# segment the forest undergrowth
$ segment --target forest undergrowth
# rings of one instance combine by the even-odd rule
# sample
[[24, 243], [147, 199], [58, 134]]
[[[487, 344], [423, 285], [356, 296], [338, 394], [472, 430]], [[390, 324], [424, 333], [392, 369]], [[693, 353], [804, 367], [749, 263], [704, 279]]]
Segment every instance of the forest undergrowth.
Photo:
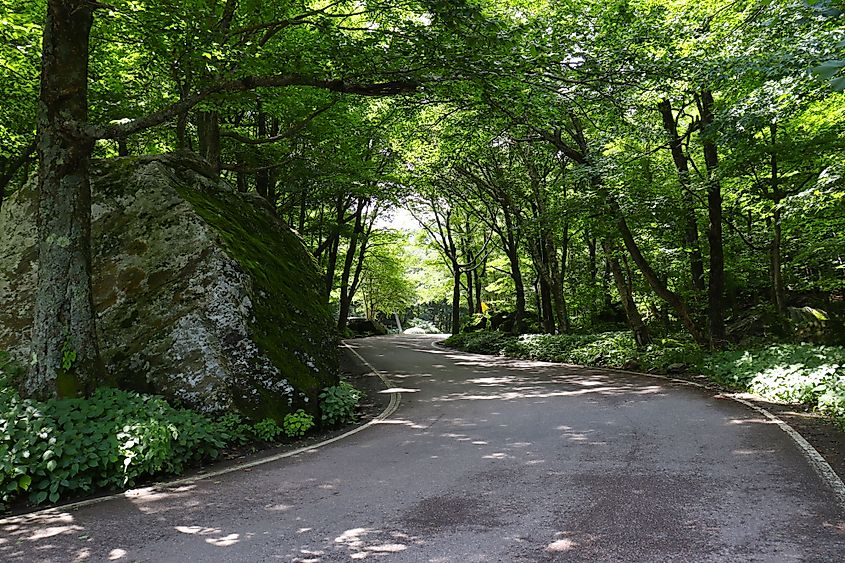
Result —
[[614, 331], [590, 334], [528, 334], [516, 336], [496, 330], [454, 334], [444, 342], [447, 346], [473, 353], [500, 355], [507, 357], [666, 374], [700, 373], [719, 385], [738, 391], [751, 392], [766, 400], [804, 405], [832, 418], [840, 427], [845, 428], [845, 347], [820, 345], [808, 343], [778, 343], [750, 342], [714, 352], [706, 351], [684, 336], [662, 338], [645, 347], [638, 347], [630, 331]]

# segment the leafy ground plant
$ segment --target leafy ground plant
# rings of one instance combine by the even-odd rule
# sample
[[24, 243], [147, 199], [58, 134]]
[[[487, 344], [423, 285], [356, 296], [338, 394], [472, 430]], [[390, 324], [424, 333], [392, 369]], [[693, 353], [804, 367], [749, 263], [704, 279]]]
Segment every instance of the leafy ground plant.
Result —
[[835, 346], [819, 346], [807, 344], [775, 344], [751, 349], [730, 350], [713, 354], [703, 362], [703, 371], [714, 380], [734, 388], [750, 391], [767, 399], [809, 405], [835, 418], [845, 428], [845, 347]]
[[287, 414], [283, 421], [283, 429], [286, 436], [292, 438], [304, 436], [314, 425], [314, 420], [313, 416], [307, 413], [302, 409], [300, 409], [295, 412]]
[[32, 504], [57, 501], [68, 494], [123, 487], [155, 474], [176, 474], [192, 464], [217, 457], [226, 444], [224, 436], [212, 421], [193, 411], [173, 408], [161, 398], [107, 388], [100, 389], [87, 399], [66, 399], [41, 402], [22, 398], [7, 388], [0, 396], [0, 503], [4, 504], [26, 495]]
[[361, 396], [361, 392], [348, 382], [342, 380], [338, 385], [325, 388], [319, 396], [320, 400], [322, 422], [326, 425], [333, 426], [355, 422], [356, 418], [355, 411]]

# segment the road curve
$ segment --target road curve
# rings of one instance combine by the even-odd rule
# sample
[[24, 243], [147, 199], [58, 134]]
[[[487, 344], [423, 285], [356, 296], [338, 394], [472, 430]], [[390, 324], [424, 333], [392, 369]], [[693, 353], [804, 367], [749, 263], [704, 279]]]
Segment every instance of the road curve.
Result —
[[12, 519], [0, 523], [0, 561], [334, 561], [386, 559], [392, 561], [845, 561], [845, 512], [787, 435], [763, 416], [733, 401], [716, 399], [711, 392], [646, 377], [540, 363], [506, 360], [436, 349], [432, 337], [391, 336], [354, 341], [357, 351], [403, 390], [400, 408], [382, 423], [317, 451], [185, 485], [143, 492], [71, 511]]

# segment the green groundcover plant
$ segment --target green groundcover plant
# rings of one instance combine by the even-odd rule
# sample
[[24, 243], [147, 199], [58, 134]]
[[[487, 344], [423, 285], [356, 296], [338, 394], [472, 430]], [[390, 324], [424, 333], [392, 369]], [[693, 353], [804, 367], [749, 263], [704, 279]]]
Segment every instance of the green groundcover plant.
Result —
[[814, 407], [820, 412], [834, 417], [840, 425], [845, 426], [845, 346], [822, 346], [807, 344], [773, 344], [752, 349], [729, 350], [710, 355], [703, 363], [703, 371], [714, 380], [734, 388], [747, 390], [770, 400], [804, 404]]
[[640, 370], [664, 370], [681, 363], [685, 369], [699, 371], [721, 384], [735, 389], [752, 392], [766, 399], [807, 405], [832, 418], [845, 428], [845, 347], [804, 344], [774, 344], [707, 353], [687, 338], [664, 338], [645, 348], [638, 349], [630, 332], [609, 332], [593, 334], [530, 335], [514, 336], [494, 331], [455, 334], [445, 341], [446, 345], [469, 352], [503, 355], [509, 357], [597, 366], [618, 367], [635, 365]]
[[333, 426], [355, 422], [356, 418], [356, 409], [362, 393], [349, 383], [345, 381], [341, 381], [338, 385], [326, 388], [323, 391], [319, 396], [320, 400], [322, 422], [328, 426]]
[[173, 408], [161, 398], [108, 388], [99, 389], [88, 399], [65, 399], [42, 402], [20, 398], [16, 393], [4, 387], [0, 401], [0, 502], [6, 503], [25, 493], [31, 503], [55, 502], [67, 494], [131, 486], [140, 479], [154, 475], [179, 473], [191, 464], [217, 457], [227, 442], [227, 436], [209, 419], [192, 411]]
[[[44, 402], [21, 398], [7, 379], [11, 369], [1, 369], [0, 374], [0, 511], [12, 502], [26, 500], [33, 506], [99, 490], [112, 490], [126, 487], [153, 476], [182, 473], [187, 467], [217, 458], [225, 447], [241, 446], [257, 441], [273, 442], [283, 434], [289, 438], [300, 438], [315, 426], [314, 418], [302, 410], [286, 415], [281, 426], [270, 418], [251, 424], [238, 414], [227, 414], [215, 420], [190, 410], [173, 408], [163, 398], [110, 388], [100, 388], [90, 398], [55, 399]], [[331, 425], [352, 422], [360, 392], [347, 382], [325, 391], [324, 419]]]

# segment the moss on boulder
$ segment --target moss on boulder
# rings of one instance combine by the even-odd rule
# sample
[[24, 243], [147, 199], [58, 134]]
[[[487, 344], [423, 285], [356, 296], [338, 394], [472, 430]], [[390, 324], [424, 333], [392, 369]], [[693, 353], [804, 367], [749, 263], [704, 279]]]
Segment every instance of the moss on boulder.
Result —
[[[93, 285], [101, 351], [111, 376], [120, 387], [165, 395], [170, 401], [209, 413], [237, 410], [253, 418], [279, 418], [301, 407], [316, 416], [319, 390], [337, 382], [336, 333], [322, 290], [318, 266], [297, 235], [279, 219], [261, 197], [238, 193], [214, 177], [201, 160], [182, 154], [97, 161], [92, 165], [94, 265]], [[22, 360], [27, 357], [37, 268], [35, 247], [34, 190], [31, 186], [16, 193], [4, 206], [0, 218], [0, 346]]]

